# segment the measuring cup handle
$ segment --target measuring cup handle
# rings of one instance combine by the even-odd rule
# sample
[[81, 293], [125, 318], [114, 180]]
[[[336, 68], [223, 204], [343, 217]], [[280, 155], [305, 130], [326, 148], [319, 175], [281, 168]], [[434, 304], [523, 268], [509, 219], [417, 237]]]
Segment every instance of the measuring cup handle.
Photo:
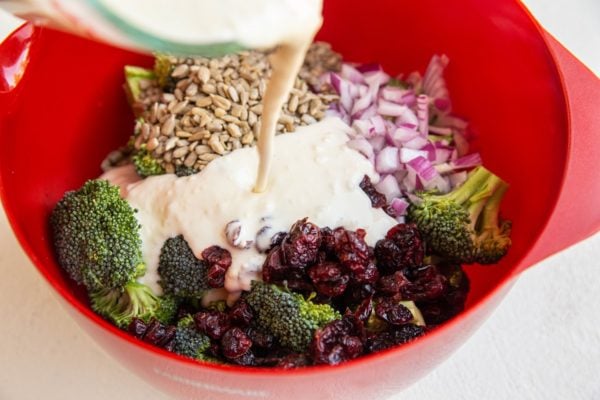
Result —
[[546, 32], [545, 37], [557, 63], [562, 80], [566, 100], [568, 120], [568, 152], [565, 176], [556, 206], [541, 236], [522, 264], [529, 266], [590, 236], [600, 230], [600, 172], [597, 166], [600, 159], [600, 79], [557, 41], [553, 36]]

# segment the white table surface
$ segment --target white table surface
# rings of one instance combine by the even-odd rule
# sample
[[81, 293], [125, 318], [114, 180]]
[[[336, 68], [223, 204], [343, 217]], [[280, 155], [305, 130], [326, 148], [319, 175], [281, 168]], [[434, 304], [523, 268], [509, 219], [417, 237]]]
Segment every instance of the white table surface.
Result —
[[[600, 267], [597, 262], [600, 251], [600, 235], [596, 235], [524, 273], [498, 309], [476, 334], [448, 360], [428, 376], [405, 391], [394, 396], [394, 400], [417, 399], [421, 400], [440, 399], [448, 400], [479, 399], [534, 399], [553, 400], [600, 399]], [[56, 300], [50, 289], [20, 249], [1, 211], [0, 216], [0, 400], [58, 399], [62, 400], [81, 399], [93, 400], [122, 399], [167, 400], [167, 396], [157, 392], [106, 355], [70, 318]], [[527, 4], [544, 26], [600, 76], [600, 0], [525, 0]], [[0, 17], [0, 38], [6, 22]]]

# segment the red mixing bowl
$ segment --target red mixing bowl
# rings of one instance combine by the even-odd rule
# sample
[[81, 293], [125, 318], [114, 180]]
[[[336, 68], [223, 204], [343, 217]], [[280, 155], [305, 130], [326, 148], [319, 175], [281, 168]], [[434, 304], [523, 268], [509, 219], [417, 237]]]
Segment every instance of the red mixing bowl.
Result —
[[313, 367], [295, 370], [254, 369], [200, 364], [137, 341], [90, 311], [85, 292], [74, 286], [56, 263], [47, 224], [49, 212], [65, 191], [79, 187], [85, 180], [100, 175], [99, 163], [109, 151], [125, 143], [132, 130], [133, 118], [122, 90], [124, 64], [151, 66], [151, 58], [27, 24], [0, 45], [0, 164], [0, 193], [9, 219], [19, 241], [39, 271], [55, 289], [69, 313], [107, 352], [159, 389], [178, 398], [238, 399], [243, 398], [292, 399], [382, 399], [404, 388], [434, 368], [472, 334], [505, 295], [517, 275], [528, 266], [588, 236], [600, 228], [600, 179], [594, 169], [600, 150], [600, 81], [544, 31], [517, 0], [412, 1], [380, 0], [369, 5], [359, 0], [325, 0], [324, 25], [318, 38], [329, 42], [351, 62], [380, 62], [391, 73], [424, 69], [433, 54], [448, 54], [451, 62], [446, 74], [456, 113], [468, 118], [476, 135], [474, 145], [481, 153], [486, 165], [512, 185], [502, 211], [513, 221], [513, 248], [499, 265], [488, 267], [471, 266], [467, 269], [472, 285], [464, 313], [415, 342], [334, 367]]

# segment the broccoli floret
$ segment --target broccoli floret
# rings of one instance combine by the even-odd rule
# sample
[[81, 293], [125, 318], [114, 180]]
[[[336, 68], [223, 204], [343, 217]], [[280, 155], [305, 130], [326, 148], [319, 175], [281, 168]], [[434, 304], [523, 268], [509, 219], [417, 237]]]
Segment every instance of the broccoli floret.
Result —
[[166, 325], [170, 325], [176, 317], [179, 307], [181, 303], [180, 299], [174, 296], [168, 295], [163, 295], [158, 298], [159, 302], [158, 306], [154, 313], [154, 317], [160, 322]]
[[[375, 311], [376, 302], [373, 300], [373, 306], [371, 314], [370, 313], [365, 326], [369, 332], [381, 332], [386, 330], [389, 326], [387, 322], [378, 317]], [[423, 316], [421, 312], [417, 306], [413, 301], [399, 301], [398, 303], [402, 305], [408, 309], [413, 316], [413, 320], [408, 323], [420, 326], [425, 326], [426, 324]]]
[[157, 159], [152, 156], [146, 149], [143, 145], [132, 157], [132, 161], [135, 167], [136, 171], [141, 177], [145, 177], [165, 174], [165, 170]]
[[499, 210], [502, 199], [508, 188], [507, 183], [501, 182], [496, 190], [484, 206], [477, 231], [479, 232], [477, 239], [477, 262], [484, 264], [492, 264], [497, 263], [500, 259], [506, 255], [511, 245], [511, 241], [510, 237], [512, 225], [510, 221], [499, 221]]
[[[478, 167], [472, 171], [464, 184], [447, 194], [442, 195], [428, 192], [418, 194], [419, 201], [414, 201], [407, 212], [409, 220], [416, 223], [430, 250], [434, 253], [450, 260], [462, 263], [470, 263], [475, 262], [484, 263], [497, 262], [499, 258], [506, 253], [508, 233], [507, 227], [497, 227], [497, 215], [501, 199], [507, 187], [506, 183], [483, 167]], [[496, 197], [492, 196], [497, 192]]]
[[176, 237], [167, 239], [162, 247], [159, 260], [158, 272], [160, 277], [160, 283], [165, 293], [180, 297], [191, 298], [200, 298], [206, 290], [210, 289], [207, 280], [208, 267], [205, 262], [197, 258], [182, 235]]
[[206, 354], [211, 344], [209, 337], [198, 331], [195, 326], [194, 321], [192, 316], [186, 316], [178, 322], [173, 344], [173, 351], [178, 354], [197, 360], [208, 361], [213, 361], [212, 357]]
[[171, 61], [172, 56], [162, 53], [156, 53], [155, 56], [154, 73], [158, 82], [159, 86], [163, 88], [167, 88], [173, 84], [173, 78], [171, 77], [171, 73], [173, 69], [172, 59]]
[[289, 348], [297, 352], [304, 352], [314, 336], [315, 330], [336, 319], [340, 319], [341, 315], [337, 311], [327, 304], [316, 304], [306, 299], [302, 295], [280, 288], [276, 285], [255, 281], [251, 285], [251, 291], [246, 295], [246, 300], [255, 313], [257, 325], [261, 329], [272, 334], [278, 339], [281, 345]]
[[125, 88], [128, 95], [129, 99], [132, 104], [140, 100], [140, 95], [141, 91], [140, 86], [140, 81], [145, 80], [155, 80], [156, 78], [154, 71], [147, 69], [139, 67], [133, 66], [125, 66], [124, 70], [126, 82]]
[[119, 289], [143, 273], [144, 269], [141, 253], [141, 241], [139, 233], [140, 226], [135, 217], [135, 211], [120, 195], [120, 188], [103, 180], [89, 180], [79, 190], [66, 193], [51, 213], [50, 222], [59, 263], [77, 283], [83, 284], [91, 291]]
[[121, 288], [102, 289], [89, 292], [92, 309], [101, 315], [112, 321], [116, 325], [121, 328], [126, 328], [134, 317], [147, 322], [154, 317], [162, 323], [167, 324], [173, 320], [177, 311], [176, 300], [171, 297], [157, 297], [148, 286], [134, 281], [131, 281]]

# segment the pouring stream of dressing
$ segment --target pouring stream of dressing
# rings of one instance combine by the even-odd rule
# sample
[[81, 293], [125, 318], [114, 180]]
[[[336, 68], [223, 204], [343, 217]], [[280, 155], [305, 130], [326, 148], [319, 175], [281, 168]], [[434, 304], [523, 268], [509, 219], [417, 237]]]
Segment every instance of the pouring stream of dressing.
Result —
[[302, 65], [306, 52], [312, 41], [316, 30], [309, 35], [299, 38], [300, 40], [292, 41], [281, 45], [270, 58], [272, 69], [272, 74], [263, 99], [263, 112], [260, 133], [257, 145], [259, 156], [259, 164], [256, 184], [253, 190], [257, 193], [264, 192], [267, 188], [273, 156], [273, 140], [275, 136], [276, 126], [282, 106], [286, 100], [294, 84], [295, 79]]

